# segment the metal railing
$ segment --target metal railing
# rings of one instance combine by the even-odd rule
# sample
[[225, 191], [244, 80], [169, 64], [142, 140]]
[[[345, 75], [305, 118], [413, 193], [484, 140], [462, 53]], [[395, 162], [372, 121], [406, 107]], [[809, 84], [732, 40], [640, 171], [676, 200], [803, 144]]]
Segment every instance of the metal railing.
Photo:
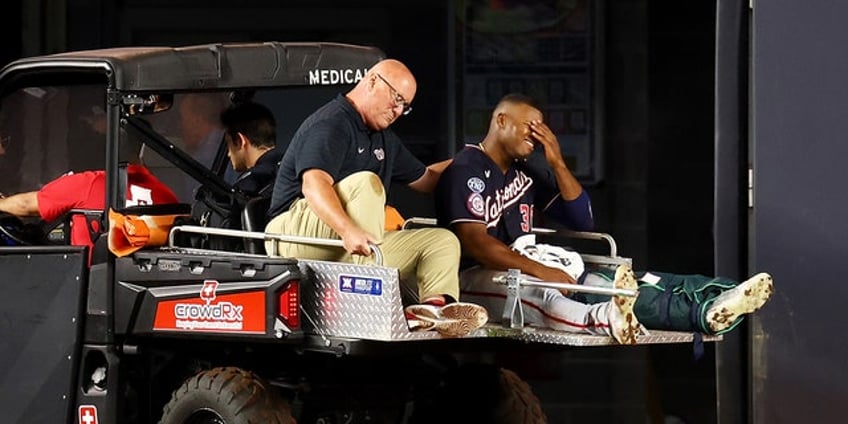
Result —
[[[179, 233], [189, 233], [220, 236], [229, 237], [254, 239], [267, 241], [282, 242], [337, 247], [344, 248], [342, 240], [336, 239], [329, 239], [257, 232], [188, 225], [180, 225], [172, 228], [169, 234], [169, 247], [181, 247], [176, 245], [176, 235]], [[374, 256], [375, 264], [379, 266], [383, 266], [383, 255], [379, 247], [372, 243], [368, 243]], [[269, 256], [279, 256], [278, 247], [277, 243], [271, 243], [271, 251], [267, 252]]]

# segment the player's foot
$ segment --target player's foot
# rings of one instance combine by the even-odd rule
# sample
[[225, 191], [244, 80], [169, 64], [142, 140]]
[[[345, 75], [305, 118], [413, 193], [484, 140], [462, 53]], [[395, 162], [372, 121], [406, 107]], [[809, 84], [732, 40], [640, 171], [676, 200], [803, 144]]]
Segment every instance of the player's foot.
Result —
[[[612, 300], [610, 310], [609, 318], [612, 337], [621, 344], [635, 344], [641, 327], [633, 310], [637, 297], [632, 296], [615, 295]], [[638, 284], [630, 265], [623, 264], [618, 267], [615, 274], [614, 287], [618, 289], [637, 290]]]
[[411, 331], [434, 330], [447, 337], [462, 337], [483, 326], [488, 320], [488, 315], [486, 309], [478, 305], [465, 302], [457, 302], [442, 306], [426, 304], [411, 305], [405, 308], [405, 312]]
[[759, 273], [732, 289], [728, 290], [717, 296], [707, 312], [707, 322], [711, 330], [716, 333], [726, 329], [733, 325], [740, 316], [754, 312], [764, 305], [773, 292], [773, 279], [768, 273]]

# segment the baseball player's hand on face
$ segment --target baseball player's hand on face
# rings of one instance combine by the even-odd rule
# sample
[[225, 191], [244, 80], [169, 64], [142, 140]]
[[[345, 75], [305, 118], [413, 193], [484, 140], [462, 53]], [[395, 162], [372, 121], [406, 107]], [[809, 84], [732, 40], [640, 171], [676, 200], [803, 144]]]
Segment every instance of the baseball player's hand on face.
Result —
[[547, 162], [553, 166], [554, 165], [563, 161], [559, 143], [557, 138], [546, 124], [540, 120], [534, 120], [529, 123], [532, 138], [542, 145]]
[[348, 253], [366, 256], [370, 256], [372, 252], [369, 243], [378, 244], [376, 238], [366, 232], [360, 228], [356, 227], [351, 229], [341, 236], [344, 248]]

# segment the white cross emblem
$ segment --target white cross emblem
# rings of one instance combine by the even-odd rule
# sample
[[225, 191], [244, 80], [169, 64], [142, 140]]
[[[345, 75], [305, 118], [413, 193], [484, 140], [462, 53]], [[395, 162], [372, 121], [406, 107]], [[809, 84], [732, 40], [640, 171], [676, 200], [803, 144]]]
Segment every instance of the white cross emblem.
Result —
[[79, 407], [79, 424], [97, 424], [98, 421], [97, 416], [97, 411], [95, 405], [83, 405]]

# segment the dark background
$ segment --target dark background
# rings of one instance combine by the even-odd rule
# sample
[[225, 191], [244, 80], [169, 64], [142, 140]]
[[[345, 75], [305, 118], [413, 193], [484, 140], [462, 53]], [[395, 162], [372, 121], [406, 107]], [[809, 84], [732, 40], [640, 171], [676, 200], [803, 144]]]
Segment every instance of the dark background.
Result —
[[[601, 22], [602, 97], [595, 100], [602, 106], [604, 173], [599, 183], [587, 187], [592, 197], [598, 230], [615, 235], [621, 254], [633, 258], [636, 268], [682, 273], [713, 274], [713, 129], [716, 3], [712, 1], [606, 0], [598, 3]], [[245, 40], [310, 41], [334, 41], [375, 45], [409, 65], [420, 83], [413, 114], [399, 121], [394, 128], [425, 163], [448, 157], [459, 137], [454, 116], [456, 91], [461, 81], [449, 81], [458, 54], [450, 36], [457, 1], [400, 2], [387, 0], [349, 1], [254, 1], [124, 0], [6, 0], [0, 5], [1, 65], [19, 57], [63, 51], [127, 45], [174, 45]], [[565, 349], [548, 352], [516, 352], [501, 359], [532, 383], [553, 422], [663, 422], [664, 417], [676, 416], [687, 423], [716, 422], [715, 345], [708, 345], [705, 357], [695, 361], [691, 344], [646, 347]], [[400, 204], [405, 215], [429, 214], [428, 206]]]

